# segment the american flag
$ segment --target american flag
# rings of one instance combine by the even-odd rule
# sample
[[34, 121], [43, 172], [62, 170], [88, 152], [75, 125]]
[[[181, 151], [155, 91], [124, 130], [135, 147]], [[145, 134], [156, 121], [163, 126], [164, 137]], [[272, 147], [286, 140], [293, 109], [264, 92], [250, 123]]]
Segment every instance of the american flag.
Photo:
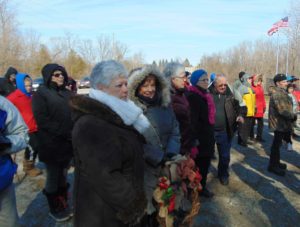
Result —
[[279, 29], [280, 28], [288, 27], [288, 17], [285, 17], [283, 18], [279, 21], [273, 24], [272, 28], [268, 31], [268, 35], [270, 36], [277, 32]]

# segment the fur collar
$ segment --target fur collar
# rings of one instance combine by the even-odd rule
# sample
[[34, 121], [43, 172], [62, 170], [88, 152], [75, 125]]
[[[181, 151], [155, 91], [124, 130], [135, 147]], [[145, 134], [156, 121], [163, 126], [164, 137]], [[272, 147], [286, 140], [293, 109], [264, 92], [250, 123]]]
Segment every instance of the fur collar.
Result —
[[110, 95], [106, 93], [96, 89], [90, 89], [89, 96], [94, 99], [108, 106], [109, 107], [123, 120], [124, 124], [128, 125], [128, 126], [132, 125], [135, 129], [141, 133], [143, 133], [150, 125], [149, 121], [148, 120], [144, 115], [142, 109], [137, 106], [130, 100], [125, 101]]
[[128, 81], [128, 87], [129, 99], [133, 101], [133, 102], [144, 110], [148, 109], [147, 108], [146, 105], [141, 102], [138, 97], [135, 96], [135, 93], [140, 83], [150, 74], [154, 75], [157, 79], [161, 87], [161, 95], [162, 99], [161, 102], [161, 106], [166, 107], [168, 107], [170, 103], [170, 89], [169, 85], [157, 67], [152, 65], [147, 65], [145, 66], [139, 70], [134, 71], [130, 76], [129, 80]]

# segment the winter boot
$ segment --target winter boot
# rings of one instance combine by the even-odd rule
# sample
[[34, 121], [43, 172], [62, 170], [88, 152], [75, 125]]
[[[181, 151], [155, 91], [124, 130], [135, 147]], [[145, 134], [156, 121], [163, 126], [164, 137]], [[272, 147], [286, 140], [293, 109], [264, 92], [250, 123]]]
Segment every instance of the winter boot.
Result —
[[62, 200], [62, 201], [64, 204], [66, 210], [69, 214], [70, 217], [74, 216], [73, 215], [73, 207], [69, 205], [68, 201], [69, 195], [68, 190], [70, 186], [70, 185], [68, 182], [65, 187], [59, 187], [58, 189], [58, 193]]
[[66, 221], [71, 218], [70, 217], [69, 214], [66, 210], [61, 198], [58, 193], [48, 193], [44, 190], [43, 189], [43, 193], [46, 197], [48, 202], [49, 208], [50, 209], [49, 216], [53, 218], [56, 222], [61, 222]]
[[38, 176], [38, 175], [42, 174], [42, 171], [36, 168], [35, 169], [34, 162], [33, 160], [28, 160], [24, 159], [23, 162], [23, 171], [28, 175], [32, 177]]

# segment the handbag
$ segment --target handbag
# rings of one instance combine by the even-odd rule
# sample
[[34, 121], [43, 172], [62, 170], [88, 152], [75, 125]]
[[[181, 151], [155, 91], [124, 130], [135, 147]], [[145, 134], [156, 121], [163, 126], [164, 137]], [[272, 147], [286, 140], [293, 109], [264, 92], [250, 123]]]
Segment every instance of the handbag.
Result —
[[6, 188], [10, 185], [12, 184], [14, 176], [17, 170], [17, 164], [13, 162], [13, 161], [10, 155], [7, 154], [5, 155], [0, 156], [0, 191], [4, 190]]

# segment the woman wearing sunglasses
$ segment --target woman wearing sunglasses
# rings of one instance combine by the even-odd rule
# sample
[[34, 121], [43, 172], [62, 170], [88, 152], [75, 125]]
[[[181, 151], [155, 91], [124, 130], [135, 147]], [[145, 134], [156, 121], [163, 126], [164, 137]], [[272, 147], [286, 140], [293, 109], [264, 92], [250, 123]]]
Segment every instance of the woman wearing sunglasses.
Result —
[[71, 135], [72, 126], [70, 108], [68, 104], [72, 92], [65, 88], [68, 80], [68, 76], [65, 68], [57, 64], [47, 64], [42, 68], [42, 73], [44, 81], [44, 85], [41, 85], [33, 96], [32, 101], [32, 105], [34, 116], [36, 120], [38, 128], [39, 154], [39, 160], [45, 163], [47, 176], [46, 177], [46, 183], [43, 192], [47, 198], [50, 211], [49, 215], [58, 222], [68, 220], [72, 214], [69, 210], [67, 204], [67, 193], [68, 187], [67, 178], [67, 169], [73, 154], [72, 150]]

